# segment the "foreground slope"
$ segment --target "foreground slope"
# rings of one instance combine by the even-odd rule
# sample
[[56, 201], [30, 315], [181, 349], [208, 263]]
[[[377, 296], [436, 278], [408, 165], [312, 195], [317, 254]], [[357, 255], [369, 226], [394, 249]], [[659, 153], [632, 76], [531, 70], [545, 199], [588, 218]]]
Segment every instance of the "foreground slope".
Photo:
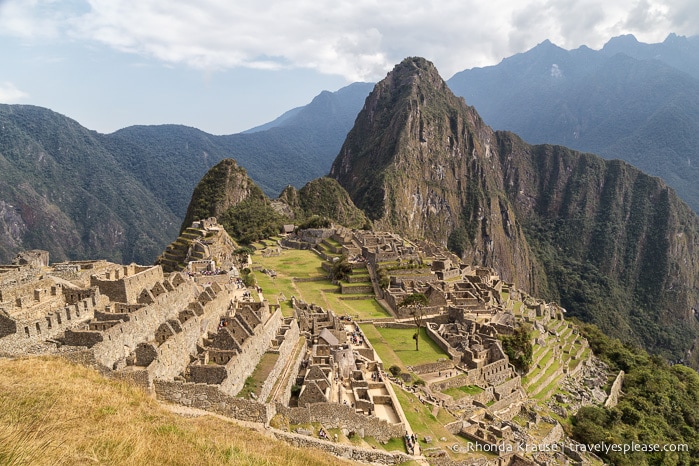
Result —
[[321, 465], [344, 463], [339, 459], [316, 450], [295, 448], [257, 432], [215, 417], [184, 418], [168, 412], [142, 390], [128, 383], [106, 379], [90, 369], [74, 365], [58, 358], [27, 358], [11, 360], [0, 359], [0, 431], [0, 464], [68, 465], [93, 463], [104, 464], [213, 464]]
[[379, 228], [395, 231], [409, 237], [430, 239], [449, 246], [469, 261], [498, 269], [503, 277], [550, 299], [559, 299], [570, 312], [596, 323], [610, 334], [635, 342], [673, 359], [690, 358], [699, 330], [693, 309], [699, 308], [699, 218], [664, 183], [626, 164], [554, 146], [530, 146], [511, 133], [494, 132], [482, 122], [478, 114], [450, 92], [432, 64], [421, 58], [405, 59], [373, 90], [330, 171]]

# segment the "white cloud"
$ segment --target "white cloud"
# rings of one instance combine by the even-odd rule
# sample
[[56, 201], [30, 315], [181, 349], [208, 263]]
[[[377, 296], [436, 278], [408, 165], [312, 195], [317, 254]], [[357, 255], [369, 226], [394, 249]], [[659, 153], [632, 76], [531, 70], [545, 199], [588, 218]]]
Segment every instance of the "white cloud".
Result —
[[348, 80], [378, 80], [395, 64], [407, 56], [420, 55], [434, 61], [445, 77], [464, 68], [492, 64], [511, 54], [524, 51], [547, 39], [564, 48], [573, 48], [583, 44], [598, 48], [614, 35], [633, 33], [642, 41], [661, 41], [671, 32], [690, 36], [699, 32], [699, 14], [693, 0], [493, 0], [486, 2], [479, 0], [319, 0], [237, 0], [233, 3], [222, 0], [139, 0], [7, 0], [0, 4], [0, 31], [10, 34], [31, 37], [46, 35], [101, 42], [119, 50], [149, 56], [165, 62], [212, 70], [235, 67], [247, 67], [269, 69], [292, 67], [312, 68], [324, 73], [344, 75]]
[[0, 82], [0, 102], [8, 104], [16, 103], [29, 96], [28, 94], [18, 89], [13, 83], [9, 82]]

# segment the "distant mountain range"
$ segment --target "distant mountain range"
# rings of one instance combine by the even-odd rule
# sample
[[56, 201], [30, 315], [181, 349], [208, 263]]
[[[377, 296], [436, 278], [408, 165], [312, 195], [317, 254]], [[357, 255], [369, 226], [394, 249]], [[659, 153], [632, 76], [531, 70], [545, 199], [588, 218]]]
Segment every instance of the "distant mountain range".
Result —
[[270, 196], [278, 196], [288, 184], [300, 188], [310, 180], [327, 174], [333, 159], [372, 85], [358, 82], [335, 92], [323, 92], [306, 106], [295, 110], [266, 125], [244, 133], [225, 136], [215, 136], [193, 128], [177, 125], [133, 126], [105, 135], [88, 130], [72, 119], [43, 108], [23, 105], [0, 105], [0, 263], [8, 263], [18, 251], [35, 248], [50, 250], [52, 261], [98, 257], [120, 262], [151, 263], [169, 242], [176, 237], [195, 185], [209, 169], [225, 158], [235, 158]]
[[[0, 105], [0, 117], [5, 124], [0, 154], [5, 170], [0, 176], [0, 228], [6, 233], [0, 237], [0, 260], [7, 262], [19, 250], [37, 247], [51, 250], [54, 260], [100, 256], [114, 260], [151, 262], [174, 235], [183, 218], [194, 186], [207, 170], [224, 158], [234, 157], [269, 197], [276, 197], [288, 183], [299, 188], [309, 181], [327, 173], [373, 84], [357, 82], [334, 93], [323, 91], [308, 105], [290, 110], [272, 122], [236, 135], [216, 136], [188, 127], [173, 125], [129, 127], [107, 135], [87, 130], [74, 121], [43, 108]], [[583, 47], [569, 52], [545, 42], [525, 53], [504, 60], [497, 66], [460, 72], [447, 82], [455, 93], [466, 97], [492, 127], [515, 131], [527, 141], [557, 143], [610, 158], [620, 158], [662, 178], [695, 209], [699, 211], [699, 183], [695, 183], [699, 142], [698, 39], [671, 36], [661, 44], [641, 44], [631, 36], [614, 37], [600, 52]], [[56, 171], [45, 171], [27, 162], [40, 151], [56, 162]], [[80, 194], [52, 197], [47, 191], [67, 180], [77, 180], [64, 190], [81, 189]], [[75, 155], [69, 159], [61, 157], [58, 140]], [[86, 181], [103, 175], [103, 183], [91, 184]], [[94, 213], [85, 207], [90, 203], [102, 206]], [[139, 212], [149, 213], [145, 222]]]
[[632, 36], [623, 36], [612, 39], [598, 52], [583, 46], [569, 52], [546, 41], [527, 52], [508, 58], [495, 66], [471, 69], [458, 73], [448, 80], [450, 88], [478, 110], [486, 122], [494, 128], [513, 131], [530, 143], [561, 144], [578, 150], [595, 153], [609, 159], [616, 158], [624, 160], [653, 175], [663, 178], [695, 211], [699, 212], [699, 115], [699, 37], [686, 38], [670, 35], [662, 44], [642, 44]]

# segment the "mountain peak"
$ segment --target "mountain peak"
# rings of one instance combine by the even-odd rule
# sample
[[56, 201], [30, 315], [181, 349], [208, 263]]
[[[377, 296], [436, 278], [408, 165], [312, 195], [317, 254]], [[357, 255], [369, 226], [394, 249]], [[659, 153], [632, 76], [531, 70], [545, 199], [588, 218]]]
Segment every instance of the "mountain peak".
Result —
[[605, 44], [601, 50], [603, 52], [612, 55], [618, 53], [627, 53], [631, 50], [636, 48], [641, 44], [634, 35], [630, 34], [616, 36], [611, 39]]
[[377, 228], [396, 232], [408, 238], [422, 238], [444, 245], [451, 243], [460, 255], [468, 254], [476, 264], [499, 267], [503, 276], [524, 284], [529, 283], [529, 249], [518, 226], [499, 219], [512, 217], [512, 207], [504, 200], [502, 181], [496, 172], [498, 158], [494, 133], [464, 101], [452, 93], [431, 62], [423, 58], [411, 57], [402, 61], [377, 85], [369, 96], [329, 173], [346, 189], [357, 207], [363, 209]]

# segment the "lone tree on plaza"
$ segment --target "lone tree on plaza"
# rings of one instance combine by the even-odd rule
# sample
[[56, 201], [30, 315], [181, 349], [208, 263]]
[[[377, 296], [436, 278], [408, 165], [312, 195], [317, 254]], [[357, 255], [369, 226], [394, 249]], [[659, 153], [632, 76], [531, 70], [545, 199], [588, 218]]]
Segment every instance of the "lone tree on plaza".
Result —
[[424, 306], [426, 306], [428, 302], [427, 297], [422, 293], [412, 293], [404, 298], [399, 307], [409, 309], [417, 328], [413, 338], [415, 341], [417, 352], [419, 349], [419, 335], [424, 313]]

